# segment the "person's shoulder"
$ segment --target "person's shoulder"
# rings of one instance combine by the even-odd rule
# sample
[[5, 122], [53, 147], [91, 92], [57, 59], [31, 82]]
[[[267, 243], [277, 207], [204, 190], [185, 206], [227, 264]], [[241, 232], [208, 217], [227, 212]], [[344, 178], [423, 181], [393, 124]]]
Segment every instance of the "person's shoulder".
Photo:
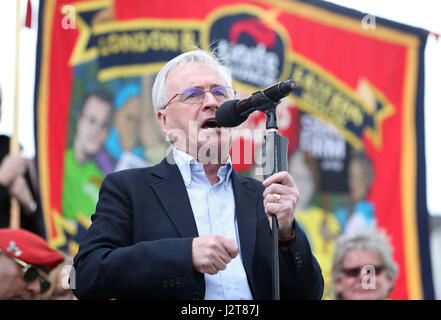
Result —
[[141, 167], [125, 169], [113, 172], [106, 175], [106, 179], [110, 179], [111, 180], [115, 179], [122, 180], [138, 180], [142, 177], [150, 177], [155, 176], [155, 172], [160, 174], [165, 171], [169, 169], [166, 163], [166, 158], [163, 161], [157, 164], [150, 166]]
[[130, 190], [134, 188], [140, 188], [145, 187], [145, 183], [150, 184], [151, 182], [151, 173], [152, 167], [140, 167], [138, 168], [133, 168], [125, 169], [113, 172], [106, 175], [103, 180], [101, 185], [101, 189], [119, 190], [120, 189]]
[[148, 167], [144, 167], [130, 168], [117, 171], [107, 174], [106, 178], [113, 179], [127, 179], [139, 177], [150, 173], [151, 171], [155, 166], [146, 166]]

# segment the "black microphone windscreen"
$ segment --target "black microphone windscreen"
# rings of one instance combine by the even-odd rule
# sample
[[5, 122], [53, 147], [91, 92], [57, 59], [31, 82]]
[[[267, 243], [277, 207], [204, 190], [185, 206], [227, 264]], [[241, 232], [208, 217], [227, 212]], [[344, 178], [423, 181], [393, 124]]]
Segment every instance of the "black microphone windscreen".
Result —
[[295, 82], [291, 79], [289, 80], [287, 80], [280, 83], [279, 90], [280, 93], [285, 96], [286, 95], [288, 95], [293, 89], [294, 91], [295, 86], [296, 86]]
[[234, 100], [230, 100], [223, 103], [218, 109], [215, 114], [216, 120], [219, 125], [223, 127], [234, 127], [239, 125], [245, 121], [249, 116], [243, 117], [238, 115], [236, 110], [236, 106], [240, 99], [236, 99]]

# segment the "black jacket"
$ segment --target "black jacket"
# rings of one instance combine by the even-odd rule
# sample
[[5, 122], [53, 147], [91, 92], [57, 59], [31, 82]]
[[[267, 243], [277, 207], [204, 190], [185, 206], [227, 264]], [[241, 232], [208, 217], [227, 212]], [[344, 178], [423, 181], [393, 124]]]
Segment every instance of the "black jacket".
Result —
[[[75, 277], [75, 285], [74, 294], [81, 299], [203, 299], [205, 294], [204, 276], [192, 267], [192, 238], [199, 236], [184, 183], [178, 167], [169, 163], [165, 160], [153, 167], [126, 170], [110, 174], [103, 181], [95, 214], [92, 217], [92, 223], [74, 259]], [[264, 212], [262, 195], [264, 188], [261, 182], [240, 175], [233, 170], [232, 178], [242, 259], [254, 299], [271, 299], [272, 292], [271, 259], [272, 238], [268, 220]], [[280, 289], [281, 299], [321, 299], [323, 291], [323, 280], [320, 267], [312, 254], [308, 241], [303, 231], [296, 225], [295, 230], [296, 236], [287, 249], [280, 250], [279, 260], [280, 270]]]

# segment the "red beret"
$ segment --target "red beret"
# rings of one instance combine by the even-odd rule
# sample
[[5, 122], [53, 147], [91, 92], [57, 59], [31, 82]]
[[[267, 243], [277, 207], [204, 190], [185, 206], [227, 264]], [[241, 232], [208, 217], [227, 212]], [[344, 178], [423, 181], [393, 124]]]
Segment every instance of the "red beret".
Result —
[[23, 229], [18, 229], [0, 228], [0, 248], [5, 254], [19, 259], [27, 263], [38, 266], [43, 266], [51, 270], [64, 260], [64, 256], [55, 250], [49, 247], [46, 241], [38, 235]]

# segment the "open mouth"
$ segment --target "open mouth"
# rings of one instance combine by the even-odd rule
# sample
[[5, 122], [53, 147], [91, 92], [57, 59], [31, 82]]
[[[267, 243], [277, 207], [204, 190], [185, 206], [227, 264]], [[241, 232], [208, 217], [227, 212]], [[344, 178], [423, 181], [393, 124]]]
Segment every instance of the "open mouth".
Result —
[[216, 121], [215, 119], [209, 119], [205, 121], [204, 121], [201, 127], [202, 129], [213, 128], [220, 128], [220, 126]]

